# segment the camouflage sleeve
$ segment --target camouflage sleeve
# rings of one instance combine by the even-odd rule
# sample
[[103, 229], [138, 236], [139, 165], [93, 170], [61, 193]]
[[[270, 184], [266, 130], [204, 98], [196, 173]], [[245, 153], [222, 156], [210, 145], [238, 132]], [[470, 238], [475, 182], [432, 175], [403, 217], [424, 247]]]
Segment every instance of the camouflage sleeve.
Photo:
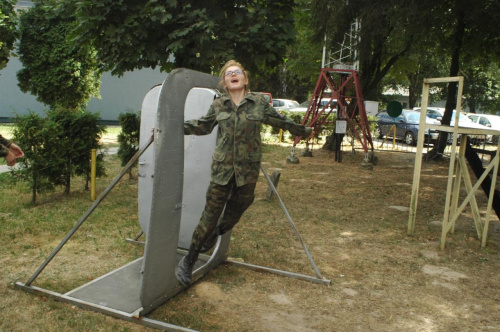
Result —
[[263, 123], [286, 130], [293, 134], [297, 136], [306, 137], [310, 136], [312, 129], [300, 124], [297, 124], [290, 119], [289, 119], [284, 115], [279, 114], [272, 106], [266, 103], [267, 106], [265, 107]]
[[195, 120], [188, 120], [184, 122], [184, 135], [206, 135], [211, 133], [213, 129], [217, 124], [214, 104], [212, 104], [209, 109], [206, 115], [199, 119]]
[[8, 147], [11, 143], [10, 141], [6, 139], [1, 135], [0, 136], [0, 157], [4, 157], [8, 155], [9, 150]]

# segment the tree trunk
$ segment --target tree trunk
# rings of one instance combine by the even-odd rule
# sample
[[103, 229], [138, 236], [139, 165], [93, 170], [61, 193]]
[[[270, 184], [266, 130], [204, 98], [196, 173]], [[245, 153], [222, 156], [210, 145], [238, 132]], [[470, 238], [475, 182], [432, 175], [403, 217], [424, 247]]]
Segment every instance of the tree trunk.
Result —
[[[454, 77], [458, 75], [459, 69], [460, 52], [462, 46], [465, 29], [464, 15], [461, 9], [457, 8], [457, 23], [454, 35], [454, 45], [450, 67], [450, 77]], [[447, 96], [444, 115], [441, 121], [442, 125], [450, 125], [453, 110], [456, 106], [457, 90], [457, 82], [449, 82], [447, 90]], [[441, 157], [447, 144], [448, 134], [447, 132], [440, 132], [437, 144], [429, 152], [427, 156], [428, 160]], [[459, 116], [460, 110], [456, 110], [456, 116]]]
[[68, 170], [68, 173], [64, 176], [66, 177], [65, 182], [65, 188], [64, 193], [65, 195], [69, 195], [70, 194], [70, 190], [71, 176], [70, 172]]
[[35, 205], [36, 205], [37, 187], [37, 177], [36, 173], [34, 173], [33, 178], [32, 196], [32, 204]]

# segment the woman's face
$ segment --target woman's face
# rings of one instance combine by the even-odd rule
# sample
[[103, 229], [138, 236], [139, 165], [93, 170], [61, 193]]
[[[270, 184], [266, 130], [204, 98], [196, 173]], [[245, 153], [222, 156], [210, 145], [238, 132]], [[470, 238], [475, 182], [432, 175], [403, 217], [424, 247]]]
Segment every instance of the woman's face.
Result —
[[231, 66], [226, 69], [224, 76], [224, 85], [227, 91], [237, 91], [243, 89], [244, 91], [246, 83], [248, 85], [248, 81], [242, 69], [238, 66]]

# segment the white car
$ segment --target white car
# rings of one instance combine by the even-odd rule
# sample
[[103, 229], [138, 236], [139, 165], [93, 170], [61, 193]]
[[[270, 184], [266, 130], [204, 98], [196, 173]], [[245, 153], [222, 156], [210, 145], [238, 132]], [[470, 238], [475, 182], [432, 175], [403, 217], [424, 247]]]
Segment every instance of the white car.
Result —
[[[460, 111], [459, 115], [459, 119], [458, 126], [461, 127], [481, 129], [488, 129], [487, 127], [477, 123], [475, 123]], [[444, 108], [438, 108], [428, 107], [427, 110], [427, 117], [435, 119], [441, 121], [445, 110]], [[476, 135], [471, 137], [474, 144], [480, 144], [485, 139], [485, 135]], [[456, 110], [453, 110], [451, 121], [449, 125], [453, 126], [455, 122]], [[452, 135], [449, 134], [448, 143], [451, 143]], [[414, 110], [419, 112], [421, 108], [414, 108]]]
[[[307, 112], [309, 105], [310, 101], [308, 100], [302, 103], [295, 108], [292, 108], [287, 111], [294, 112]], [[319, 107], [322, 108], [330, 102], [330, 98], [322, 98], [319, 103]], [[336, 113], [336, 101], [335, 99], [329, 104], [334, 108], [332, 113]]]
[[300, 106], [298, 102], [294, 100], [284, 99], [273, 99], [272, 101], [272, 105], [275, 109], [280, 110], [286, 110], [298, 107]]
[[[475, 123], [486, 126], [487, 127], [494, 130], [499, 130], [500, 132], [500, 116], [493, 115], [489, 114], [484, 114], [468, 113], [467, 115], [469, 119], [470, 119]], [[491, 144], [497, 145], [498, 143], [499, 138], [498, 136], [488, 135], [488, 142], [493, 143]]]
[[[459, 124], [458, 122], [459, 127], [464, 127], [481, 129], [485, 129], [485, 126], [475, 123], [465, 115], [463, 113], [459, 113]], [[443, 108], [434, 108], [431, 107], [427, 108], [427, 117], [441, 121], [444, 114], [445, 109]], [[450, 125], [454, 125], [455, 118], [456, 112], [454, 109], [453, 111], [451, 120]], [[420, 112], [421, 108], [414, 108], [414, 110]]]

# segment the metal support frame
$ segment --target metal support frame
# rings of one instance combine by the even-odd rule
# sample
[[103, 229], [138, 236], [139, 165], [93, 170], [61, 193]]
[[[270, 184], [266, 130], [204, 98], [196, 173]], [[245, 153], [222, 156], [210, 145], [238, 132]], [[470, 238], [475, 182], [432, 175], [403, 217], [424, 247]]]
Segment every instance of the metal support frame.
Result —
[[163, 331], [174, 332], [197, 332], [197, 331], [172, 324], [144, 317], [133, 316], [126, 312], [115, 310], [89, 302], [76, 299], [65, 294], [58, 293], [34, 286], [27, 286], [17, 281], [16, 286], [17, 287], [29, 293], [51, 297], [59, 301], [71, 304], [86, 310], [98, 312], [109, 316], [127, 321], [148, 327], [155, 328]]
[[302, 238], [282, 200], [276, 188], [261, 163], [261, 169], [269, 185], [273, 191], [277, 198], [279, 203], [293, 230], [295, 234], [302, 246], [316, 274], [318, 279], [323, 279], [320, 272], [315, 263], [305, 243]]
[[135, 244], [145, 244], [145, 242], [143, 241], [139, 241], [139, 238], [145, 233], [141, 230], [133, 239], [129, 238], [126, 238], [125, 241]]
[[[323, 68], [322, 69], [305, 115], [301, 123], [309, 127], [313, 127], [316, 132], [328, 121], [329, 116], [333, 111], [335, 105], [337, 108], [337, 120], [346, 120], [353, 136], [359, 140], [366, 154], [370, 151], [373, 153], [374, 148], [361, 89], [359, 79], [355, 70]], [[323, 106], [320, 103], [323, 98], [329, 98], [329, 103]], [[294, 148], [302, 137], [296, 137], [293, 144]]]
[[154, 136], [152, 135], [149, 141], [141, 147], [122, 170], [115, 178], [111, 183], [103, 192], [99, 197], [91, 206], [87, 211], [80, 219], [77, 223], [60, 243], [52, 252], [49, 256], [41, 265], [25, 284], [26, 286], [30, 286], [32, 283], [38, 276], [46, 267], [50, 262], [57, 254], [67, 242], [76, 232], [79, 228], [87, 219], [97, 207], [104, 199], [119, 181], [130, 169], [134, 165], [137, 160], [146, 150], [150, 146], [154, 139]]
[[[178, 69], [171, 72], [163, 84], [158, 103], [159, 114], [158, 119], [159, 126], [149, 140], [141, 148], [77, 223], [26, 283], [16, 282], [16, 287], [31, 293], [40, 293], [77, 306], [143, 325], [168, 331], [194, 331], [186, 328], [147, 318], [146, 315], [171, 298], [186, 289], [175, 280], [175, 267], [186, 251], [178, 248], [180, 222], [179, 213], [184, 207], [179, 203], [182, 199], [182, 179], [171, 173], [183, 168], [182, 150], [178, 148], [183, 144], [182, 116], [184, 104], [180, 99], [185, 98], [192, 87], [198, 86], [213, 87], [219, 82], [217, 77], [185, 69]], [[64, 294], [59, 293], [33, 286], [33, 282], [119, 181], [154, 141], [155, 145], [157, 170], [153, 191], [150, 220], [146, 237], [144, 256]], [[231, 231], [219, 237], [212, 255], [201, 255], [195, 265], [192, 277], [193, 283], [200, 279], [212, 269], [224, 262], [305, 280], [320, 284], [330, 284], [329, 280], [323, 279], [309, 253], [272, 182], [270, 184], [313, 266], [318, 278], [248, 264], [226, 261], [230, 241]], [[140, 243], [138, 239], [142, 234], [142, 230], [132, 242]], [[269, 182], [267, 173], [263, 170]]]
[[[119, 180], [148, 148], [154, 139], [156, 155], [155, 163], [159, 164], [152, 189], [153, 195], [148, 233], [144, 256], [137, 260], [64, 294], [60, 294], [46, 290], [46, 293], [65, 301], [69, 301], [77, 305], [83, 304], [87, 308], [121, 318], [141, 323], [145, 322], [164, 328], [165, 324], [144, 318], [149, 313], [165, 302], [185, 289], [175, 278], [175, 267], [184, 254], [177, 249], [180, 225], [180, 209], [187, 209], [181, 204], [183, 193], [183, 175], [184, 137], [183, 129], [184, 105], [188, 93], [195, 87], [215, 89], [219, 81], [218, 77], [186, 69], [178, 69], [171, 72], [161, 86], [161, 91], [157, 96], [158, 120], [151, 141], [143, 145], [140, 150], [76, 225], [29, 280], [25, 283], [17, 282], [16, 287], [26, 290], [34, 290], [32, 283], [36, 278], [110, 191]], [[213, 254], [208, 257], [200, 257], [195, 265], [192, 278], [193, 282], [201, 278], [226, 259], [231, 235], [229, 231], [220, 240]], [[171, 331], [189, 331], [185, 328], [172, 326]]]
[[[319, 284], [330, 285], [331, 281], [322, 276], [315, 262], [292, 219], [272, 180], [267, 173], [261, 163], [261, 169], [271, 190], [276, 197], [297, 238], [301, 244], [317, 276], [315, 277], [305, 275], [257, 265], [235, 261], [236, 260], [227, 259], [223, 262], [225, 263], [256, 271], [269, 273], [293, 278]], [[127, 239], [128, 242], [144, 245], [145, 243], [136, 240], [141, 236], [142, 232], [141, 232], [136, 236], [135, 240]]]
[[333, 50], [326, 51], [326, 34], [324, 40], [322, 63], [322, 68], [326, 68], [330, 67], [342, 69], [350, 69], [359, 70], [359, 62], [357, 49], [359, 42], [359, 34], [361, 27], [361, 21], [357, 18], [350, 26], [349, 32], [345, 33], [342, 43], [337, 44], [337, 50], [331, 51]]

